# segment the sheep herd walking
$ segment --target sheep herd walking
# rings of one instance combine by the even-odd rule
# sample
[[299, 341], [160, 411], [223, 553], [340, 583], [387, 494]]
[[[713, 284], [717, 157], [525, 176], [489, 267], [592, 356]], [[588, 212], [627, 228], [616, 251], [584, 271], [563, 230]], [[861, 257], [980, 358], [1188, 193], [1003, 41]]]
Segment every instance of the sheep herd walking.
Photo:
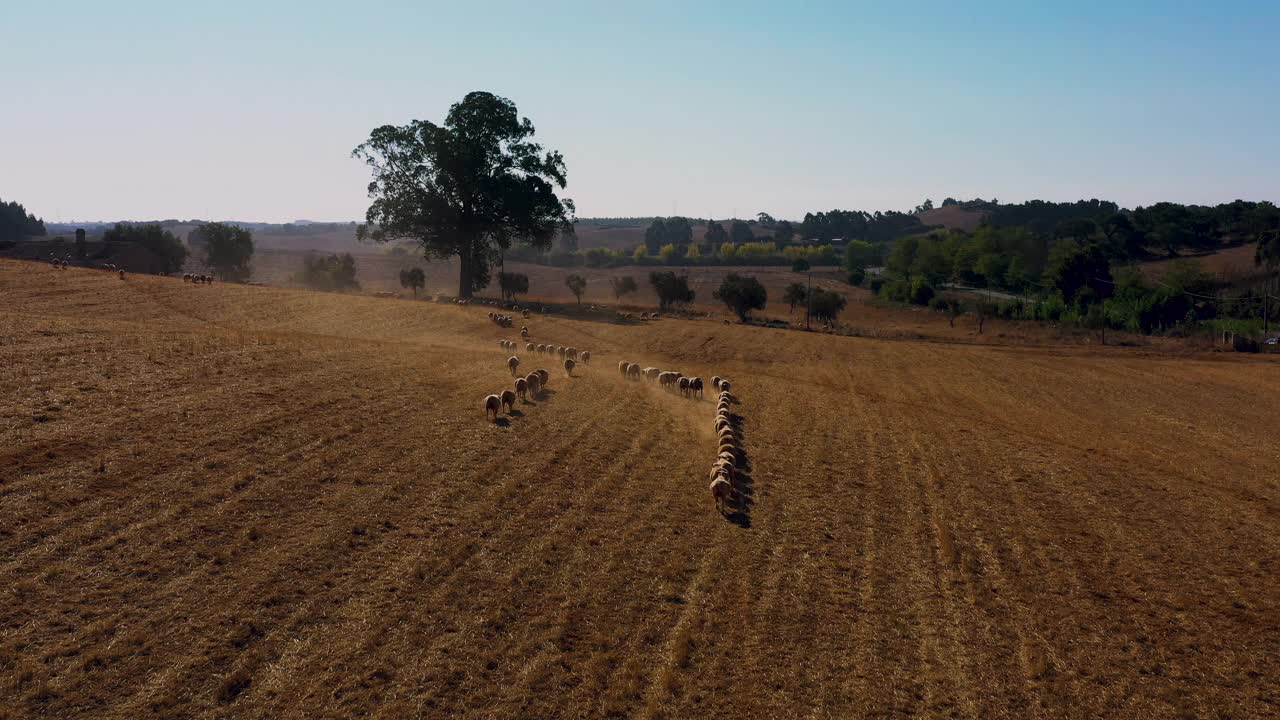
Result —
[[[484, 397], [484, 406], [487, 420], [491, 412], [495, 423], [505, 407], [510, 415], [518, 398], [522, 402], [528, 402], [530, 398], [537, 398], [547, 386], [550, 379], [550, 373], [544, 369], [538, 369], [524, 377], [519, 375], [521, 360], [518, 355], [511, 354], [504, 362], [514, 380], [514, 390], [506, 390], [501, 393]], [[592, 355], [589, 351], [579, 351], [576, 347], [528, 342], [529, 326], [522, 326], [520, 333], [526, 353], [544, 355], [557, 360], [567, 377], [574, 377], [574, 371], [579, 365], [588, 366]], [[501, 339], [497, 342], [504, 353], [519, 353], [520, 343], [511, 340]], [[512, 317], [489, 311], [490, 320], [503, 327], [512, 327]], [[528, 317], [528, 311], [524, 311], [524, 317]]]
[[[729, 380], [715, 375], [711, 380], [712, 387], [719, 392], [714, 427], [718, 442], [717, 454], [710, 471], [710, 491], [717, 510], [724, 515], [731, 503], [741, 502], [741, 482], [740, 463], [746, 459], [741, 450], [739, 430], [739, 418], [730, 411], [735, 400]], [[621, 361], [618, 365], [619, 374], [626, 380], [654, 383], [664, 390], [678, 393], [684, 398], [703, 398], [704, 381], [698, 377], [687, 377], [677, 371], [666, 371], [653, 367], [642, 367], [636, 363]]]

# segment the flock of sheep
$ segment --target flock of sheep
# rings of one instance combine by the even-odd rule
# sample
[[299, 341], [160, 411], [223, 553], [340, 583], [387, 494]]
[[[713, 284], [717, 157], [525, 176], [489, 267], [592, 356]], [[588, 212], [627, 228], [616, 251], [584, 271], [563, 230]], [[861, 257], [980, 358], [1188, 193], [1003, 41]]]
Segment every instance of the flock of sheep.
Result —
[[212, 275], [186, 273], [183, 276], [183, 281], [198, 284], [212, 284], [214, 279]]
[[[539, 369], [525, 377], [519, 377], [520, 358], [513, 354], [506, 361], [506, 365], [514, 380], [514, 390], [508, 389], [499, 394], [485, 396], [484, 403], [486, 419], [492, 411], [495, 423], [503, 407], [507, 408], [508, 413], [512, 413], [517, 396], [522, 401], [527, 401], [527, 397], [537, 397], [549, 382], [550, 376], [547, 370]], [[588, 366], [591, 356], [590, 352], [571, 347], [526, 342], [525, 347], [526, 352], [558, 357], [566, 376], [571, 377], [579, 362]], [[503, 351], [514, 353], [518, 352], [519, 344], [514, 341], [501, 339], [497, 342]], [[489, 312], [490, 319], [501, 326], [510, 327], [502, 324], [501, 319], [510, 320], [510, 316]], [[528, 329], [526, 325], [520, 329], [522, 337], [528, 338]], [[526, 309], [524, 316], [529, 316]]]
[[[729, 380], [714, 375], [710, 381], [714, 389], [720, 392], [714, 424], [719, 443], [717, 455], [710, 472], [711, 481], [710, 491], [718, 511], [724, 514], [729, 502], [738, 500], [737, 469], [738, 463], [742, 458], [738, 443], [739, 439], [730, 408], [734, 401]], [[684, 398], [699, 398], [703, 396], [703, 380], [698, 377], [686, 377], [678, 371], [665, 371], [652, 367], [642, 367], [636, 363], [621, 361], [618, 366], [620, 375], [625, 379], [638, 381], [643, 380], [657, 384], [664, 390], [677, 392]]]
[[[120, 279], [124, 281], [126, 272], [123, 268], [118, 268], [114, 263], [99, 263], [98, 269], [106, 270], [118, 273]], [[55, 269], [66, 270], [70, 264], [70, 257], [65, 257], [61, 259], [55, 258], [50, 259], [51, 266]]]

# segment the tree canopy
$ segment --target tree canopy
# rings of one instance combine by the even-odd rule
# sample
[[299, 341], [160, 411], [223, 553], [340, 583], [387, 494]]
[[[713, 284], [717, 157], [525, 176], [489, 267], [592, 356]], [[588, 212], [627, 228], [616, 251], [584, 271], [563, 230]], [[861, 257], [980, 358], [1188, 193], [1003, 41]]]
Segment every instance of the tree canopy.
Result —
[[662, 246], [671, 245], [681, 249], [692, 241], [693, 231], [692, 226], [687, 218], [681, 217], [671, 217], [669, 218], [655, 218], [650, 225], [645, 234], [645, 245], [650, 255], [658, 255]]
[[147, 250], [151, 256], [152, 270], [168, 274], [181, 271], [188, 255], [187, 247], [172, 233], [157, 224], [129, 225], [119, 223], [103, 233], [103, 240], [108, 243], [133, 243]]
[[692, 302], [695, 297], [695, 292], [688, 286], [688, 275], [677, 275], [673, 272], [667, 271], [654, 271], [650, 273], [649, 279], [658, 297], [661, 310], [665, 310], [674, 305], [682, 306]]
[[723, 303], [744, 322], [748, 320], [751, 311], [764, 309], [767, 302], [767, 292], [763, 285], [753, 276], [740, 276], [735, 273], [729, 273], [724, 279], [718, 289], [713, 293], [713, 297]]
[[527, 275], [521, 273], [507, 272], [499, 272], [499, 286], [503, 299], [515, 302], [518, 294], [528, 293], [529, 288], [529, 280]]
[[847, 298], [842, 294], [834, 291], [821, 288], [814, 288], [808, 300], [811, 317], [827, 323], [833, 323], [847, 304]]
[[384, 125], [373, 130], [368, 140], [355, 149], [352, 155], [365, 161], [374, 173], [367, 192], [372, 200], [357, 236], [380, 242], [410, 238], [420, 244], [427, 258], [460, 257], [459, 296], [468, 297], [488, 283], [492, 261], [518, 240], [544, 250], [573, 217], [574, 203], [555, 194], [567, 184], [563, 156], [530, 140], [536, 131], [529, 119], [520, 117], [514, 102], [487, 92], [472, 92], [450, 109], [443, 125], [417, 119], [404, 126]]
[[250, 262], [255, 250], [254, 242], [250, 231], [238, 226], [214, 222], [200, 225], [193, 230], [190, 237], [193, 242], [203, 245], [205, 254], [204, 263], [222, 280], [241, 281], [247, 280], [251, 274]]
[[714, 221], [708, 221], [707, 228], [703, 236], [704, 242], [714, 247], [718, 247], [728, 240], [728, 234], [721, 223]]
[[27, 212], [24, 206], [16, 202], [7, 202], [0, 200], [0, 241], [10, 241], [19, 240], [31, 236], [45, 236], [47, 231], [42, 220]]
[[312, 252], [303, 258], [303, 268], [297, 280], [311, 288], [330, 291], [352, 289], [358, 289], [360, 285], [356, 278], [357, 269], [355, 260], [351, 253], [322, 255]]
[[805, 285], [798, 282], [792, 282], [785, 289], [783, 297], [784, 302], [788, 303], [791, 312], [793, 313], [796, 305], [805, 303], [809, 294]]
[[585, 291], [587, 284], [586, 278], [578, 274], [569, 274], [564, 282], [576, 299], [579, 305], [581, 302], [581, 298]]
[[616, 300], [620, 300], [622, 296], [626, 294], [635, 293], [638, 289], [637, 283], [633, 277], [629, 276], [610, 276], [610, 283]]
[[423, 270], [419, 266], [414, 268], [401, 270], [399, 276], [401, 286], [407, 289], [411, 289], [416, 299], [420, 289], [425, 287], [426, 278]]
[[729, 231], [730, 241], [736, 244], [742, 244], [754, 241], [754, 234], [751, 228], [746, 222], [739, 220], [734, 220]]

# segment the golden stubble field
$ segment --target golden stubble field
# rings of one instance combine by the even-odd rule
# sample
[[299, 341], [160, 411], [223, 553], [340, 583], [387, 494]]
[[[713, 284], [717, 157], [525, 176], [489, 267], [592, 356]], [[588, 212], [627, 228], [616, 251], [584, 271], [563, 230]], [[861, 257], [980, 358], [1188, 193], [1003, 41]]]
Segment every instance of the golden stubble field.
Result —
[[[480, 398], [510, 383], [496, 340], [515, 337], [486, 320], [485, 309], [231, 285], [195, 287], [173, 280], [0, 261], [0, 718], [379, 717], [1087, 718], [1274, 717], [1280, 707], [1280, 446], [1275, 435], [1280, 379], [1274, 360], [1233, 356], [1171, 357], [1148, 350], [994, 346], [845, 338], [678, 319], [628, 326], [534, 316], [533, 339], [590, 349], [596, 360], [569, 379], [535, 356], [521, 367], [552, 369], [551, 392], [499, 424], [484, 421]], [[733, 520], [717, 515], [707, 492], [713, 407], [618, 378], [621, 359], [734, 380], [749, 466], [749, 505]]]

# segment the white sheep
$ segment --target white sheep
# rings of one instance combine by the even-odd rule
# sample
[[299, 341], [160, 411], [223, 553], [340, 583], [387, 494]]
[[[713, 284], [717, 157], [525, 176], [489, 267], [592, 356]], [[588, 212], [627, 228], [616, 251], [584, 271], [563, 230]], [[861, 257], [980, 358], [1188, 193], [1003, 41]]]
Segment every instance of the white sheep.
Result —
[[501, 410], [501, 398], [497, 395], [491, 395], [485, 396], [484, 403], [486, 418], [487, 419], [490, 412], [493, 413], [495, 423]]
[[521, 400], [523, 402], [527, 401], [527, 395], [529, 384], [525, 378], [517, 378], [515, 382], [515, 389]]
[[536, 399], [540, 393], [542, 385], [541, 376], [535, 372], [526, 377], [526, 381], [530, 396]]
[[627, 375], [628, 379], [639, 381], [641, 378], [641, 367], [637, 364], [631, 364], [628, 369]]
[[513, 391], [508, 389], [503, 391], [500, 397], [502, 405], [506, 407], [509, 414], [513, 411], [516, 400], [516, 393]]
[[548, 384], [550, 375], [548, 371], [540, 368], [534, 371], [540, 377], [542, 386], [544, 387]]
[[515, 356], [511, 356], [507, 361], [507, 365], [513, 377], [515, 376], [518, 367], [520, 363], [519, 358]]
[[629, 369], [631, 363], [624, 361], [620, 361], [618, 365], [619, 372], [623, 377], [627, 377]]
[[535, 345], [532, 343], [526, 343], [526, 352], [530, 352], [531, 353], [535, 351]]

